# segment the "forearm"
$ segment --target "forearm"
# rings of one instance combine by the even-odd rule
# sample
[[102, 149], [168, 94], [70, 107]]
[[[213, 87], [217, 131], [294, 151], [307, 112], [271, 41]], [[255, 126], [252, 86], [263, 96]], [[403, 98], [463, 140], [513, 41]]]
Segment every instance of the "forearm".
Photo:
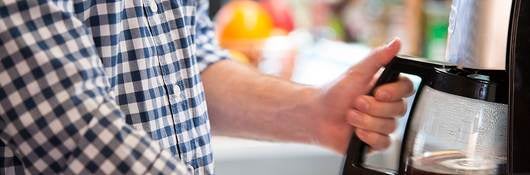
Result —
[[[316, 96], [317, 90], [310, 87], [296, 84], [283, 80], [261, 74], [255, 70], [230, 61], [222, 61], [213, 65], [201, 74], [205, 88], [210, 117], [213, 133], [217, 135], [233, 136], [265, 140], [280, 141], [290, 141], [307, 143], [311, 141], [311, 136], [317, 126], [306, 113], [311, 106], [308, 102], [313, 100]], [[314, 127], [307, 127], [314, 125]]]

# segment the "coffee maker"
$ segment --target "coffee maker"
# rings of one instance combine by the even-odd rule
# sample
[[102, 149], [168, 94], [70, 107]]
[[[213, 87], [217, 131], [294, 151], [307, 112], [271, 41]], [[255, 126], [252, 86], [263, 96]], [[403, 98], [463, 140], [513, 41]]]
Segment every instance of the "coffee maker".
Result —
[[[389, 169], [374, 168], [366, 165], [365, 160], [368, 147], [353, 134], [342, 170], [342, 175], [430, 174], [530, 174], [530, 140], [526, 135], [530, 126], [530, 0], [453, 0], [451, 12], [446, 62], [436, 62], [400, 56], [387, 65], [376, 86], [396, 80], [399, 73], [408, 73], [420, 76], [422, 81], [412, 107], [402, 140], [399, 158], [396, 162], [395, 168]], [[428, 168], [416, 169], [415, 165], [426, 165]], [[457, 104], [449, 107], [439, 103]]]

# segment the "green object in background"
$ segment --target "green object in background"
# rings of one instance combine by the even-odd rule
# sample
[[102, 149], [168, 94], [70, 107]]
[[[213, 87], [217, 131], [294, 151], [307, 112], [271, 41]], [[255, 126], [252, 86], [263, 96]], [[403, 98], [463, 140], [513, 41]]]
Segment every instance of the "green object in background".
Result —
[[346, 36], [346, 34], [345, 27], [340, 18], [336, 17], [333, 17], [329, 22], [329, 24], [328, 24], [330, 28], [333, 32], [336, 38], [334, 39], [343, 40], [344, 40]]
[[438, 1], [430, 0], [426, 2], [425, 15], [425, 34], [423, 54], [424, 57], [435, 60], [442, 61], [444, 60], [447, 41], [448, 32], [449, 20], [448, 21], [450, 10], [450, 4], [445, 1]]

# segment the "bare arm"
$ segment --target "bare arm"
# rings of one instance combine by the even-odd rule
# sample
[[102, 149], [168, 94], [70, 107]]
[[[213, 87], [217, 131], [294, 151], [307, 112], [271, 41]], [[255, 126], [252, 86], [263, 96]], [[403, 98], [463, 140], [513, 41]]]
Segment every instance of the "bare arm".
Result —
[[205, 71], [202, 75], [206, 93], [210, 117], [213, 127], [213, 133], [219, 135], [224, 135], [276, 141], [286, 141], [307, 142], [310, 138], [308, 133], [314, 132], [311, 127], [297, 127], [292, 124], [309, 125], [315, 125], [304, 115], [308, 106], [307, 102], [314, 98], [318, 90], [314, 88], [296, 84], [273, 77], [264, 75], [251, 68], [226, 60], [213, 65]]
[[408, 95], [412, 90], [410, 81], [406, 79], [378, 88], [375, 97], [363, 95], [370, 90], [374, 74], [383, 66], [390, 61], [399, 50], [400, 46], [399, 42], [393, 42], [393, 44], [376, 49], [365, 61], [353, 67], [341, 77], [323, 89], [300, 85], [261, 74], [250, 68], [228, 61], [222, 61], [211, 66], [201, 74], [204, 83], [211, 121], [214, 134], [277, 141], [286, 141], [318, 144], [332, 149], [338, 152], [344, 152], [355, 126], [355, 131], [361, 139], [376, 149], [382, 149], [389, 145], [388, 134], [392, 132], [396, 126], [394, 119], [405, 111], [405, 106], [402, 98]]

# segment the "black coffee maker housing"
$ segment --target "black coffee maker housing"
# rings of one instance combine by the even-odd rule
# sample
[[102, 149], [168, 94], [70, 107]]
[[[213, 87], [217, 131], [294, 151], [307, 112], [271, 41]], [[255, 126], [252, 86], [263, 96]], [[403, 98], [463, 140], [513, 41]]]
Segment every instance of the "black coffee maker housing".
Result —
[[530, 140], [528, 135], [530, 127], [530, 1], [526, 0], [515, 0], [513, 5], [509, 35], [508, 50], [507, 56], [508, 60], [507, 69], [509, 73], [509, 118], [508, 154], [508, 170], [507, 174], [530, 174]]
[[[501, 73], [494, 71], [495, 76], [505, 76], [507, 89], [505, 91], [508, 106], [507, 143], [507, 164], [500, 174], [512, 174], [516, 175], [523, 174], [530, 174], [530, 138], [528, 135], [530, 132], [530, 0], [512, 0], [511, 11], [507, 41], [507, 45], [500, 45], [497, 47], [506, 47], [505, 62], [505, 69]], [[365, 147], [357, 143], [361, 141], [355, 136], [353, 136], [346, 157], [343, 170], [343, 175], [356, 175], [391, 174], [395, 174], [390, 172], [381, 172], [373, 170], [363, 166]], [[394, 173], [401, 174], [405, 174], [405, 159], [403, 154], [406, 143], [403, 142], [399, 162], [399, 169]], [[380, 82], [385, 82], [391, 80], [380, 80]], [[492, 0], [495, 1], [509, 1], [507, 0]], [[407, 131], [403, 137], [407, 138]], [[483, 0], [473, 0], [477, 2]], [[462, 0], [465, 1], [474, 1], [472, 0]]]

